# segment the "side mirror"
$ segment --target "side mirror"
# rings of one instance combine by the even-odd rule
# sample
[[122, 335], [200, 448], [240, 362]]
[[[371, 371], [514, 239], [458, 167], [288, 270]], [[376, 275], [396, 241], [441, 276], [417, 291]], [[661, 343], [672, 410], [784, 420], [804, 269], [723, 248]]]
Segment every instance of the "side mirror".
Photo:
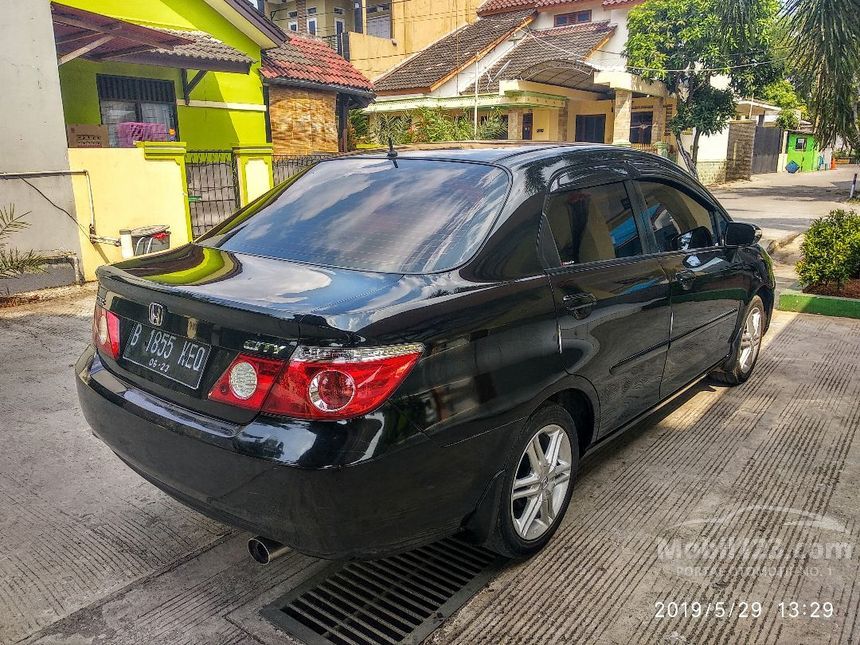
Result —
[[751, 245], [757, 242], [761, 239], [762, 233], [761, 229], [756, 225], [742, 222], [728, 222], [725, 233], [725, 244], [728, 246], [744, 246]]

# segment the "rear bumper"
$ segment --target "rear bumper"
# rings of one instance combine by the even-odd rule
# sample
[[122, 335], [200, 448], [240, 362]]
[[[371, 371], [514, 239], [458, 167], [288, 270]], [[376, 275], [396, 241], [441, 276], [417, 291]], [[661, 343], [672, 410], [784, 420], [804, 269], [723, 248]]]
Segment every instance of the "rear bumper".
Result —
[[440, 446], [418, 431], [404, 430], [404, 420], [396, 410], [382, 410], [368, 417], [344, 424], [259, 419], [245, 426], [234, 425], [190, 412], [135, 388], [108, 372], [90, 348], [76, 364], [77, 388], [84, 416], [96, 435], [139, 474], [175, 498], [210, 517], [281, 542], [310, 555], [326, 558], [374, 557], [423, 544], [455, 532], [475, 508], [493, 473], [452, 471], [448, 453], [455, 448]]

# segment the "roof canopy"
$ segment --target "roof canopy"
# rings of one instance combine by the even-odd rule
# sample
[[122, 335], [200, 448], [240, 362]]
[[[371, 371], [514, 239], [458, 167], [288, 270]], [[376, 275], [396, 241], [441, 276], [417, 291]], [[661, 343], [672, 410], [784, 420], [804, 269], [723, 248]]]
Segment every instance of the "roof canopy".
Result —
[[[585, 61], [591, 53], [610, 37], [616, 27], [605, 21], [580, 24], [535, 31], [531, 31], [500, 59], [482, 76], [479, 91], [498, 91], [500, 80], [509, 79], [526, 80], [605, 94], [609, 88], [593, 83], [594, 69]], [[474, 93], [474, 83], [463, 92]]]
[[95, 61], [109, 60], [194, 70], [249, 73], [252, 60], [243, 53], [202, 32], [189, 32], [141, 26], [130, 22], [52, 2], [53, 23], [59, 63], [64, 63], [79, 57]]

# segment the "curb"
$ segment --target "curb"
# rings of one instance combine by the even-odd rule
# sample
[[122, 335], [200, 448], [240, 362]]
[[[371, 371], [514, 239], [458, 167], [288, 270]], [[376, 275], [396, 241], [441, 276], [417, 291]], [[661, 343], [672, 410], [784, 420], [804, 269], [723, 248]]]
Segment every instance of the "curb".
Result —
[[860, 319], [860, 299], [809, 294], [791, 289], [785, 289], [780, 294], [777, 308], [782, 311], [816, 314]]
[[765, 248], [768, 254], [770, 254], [790, 244], [805, 233], [805, 232], [798, 232], [792, 233], [777, 240], [770, 240], [767, 244]]

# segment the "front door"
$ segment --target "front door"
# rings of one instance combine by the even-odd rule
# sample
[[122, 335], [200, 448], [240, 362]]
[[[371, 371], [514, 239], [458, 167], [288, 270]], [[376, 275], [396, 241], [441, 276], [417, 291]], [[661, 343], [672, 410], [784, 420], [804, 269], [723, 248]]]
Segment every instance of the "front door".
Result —
[[523, 114], [522, 125], [522, 140], [531, 140], [533, 135], [533, 112], [528, 112]]
[[650, 222], [659, 252], [658, 257], [671, 283], [672, 322], [670, 343], [661, 390], [661, 399], [669, 396], [727, 357], [738, 320], [739, 311], [748, 289], [747, 279], [741, 263], [736, 260], [736, 251], [721, 245], [721, 231], [713, 225], [719, 209], [683, 187], [656, 180], [640, 179], [635, 182], [644, 197], [645, 219]]
[[576, 118], [576, 123], [575, 142], [605, 143], [605, 134], [606, 116], [602, 114], [599, 115], [578, 115]]
[[629, 182], [617, 182], [591, 186], [574, 185], [551, 192], [546, 201], [544, 212], [559, 255], [549, 263], [559, 265], [549, 270], [558, 317], [560, 351], [568, 371], [586, 377], [597, 390], [600, 403], [599, 434], [604, 435], [658, 403], [669, 336], [670, 315], [668, 282], [658, 258], [643, 256], [642, 237], [628, 192]]

